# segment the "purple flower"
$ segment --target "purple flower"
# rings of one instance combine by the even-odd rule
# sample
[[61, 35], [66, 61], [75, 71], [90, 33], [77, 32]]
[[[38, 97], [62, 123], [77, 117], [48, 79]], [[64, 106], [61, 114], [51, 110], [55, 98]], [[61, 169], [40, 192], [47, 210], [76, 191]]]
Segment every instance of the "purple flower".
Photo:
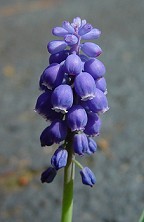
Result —
[[87, 136], [83, 133], [78, 133], [80, 134], [75, 134], [73, 140], [73, 146], [74, 152], [81, 156], [85, 154], [89, 148], [88, 145], [88, 141]]
[[82, 106], [78, 105], [73, 105], [69, 110], [66, 117], [67, 121], [67, 123], [68, 125], [71, 130], [71, 131], [75, 131], [84, 130], [85, 127], [87, 123], [87, 115], [85, 110]]
[[80, 96], [82, 100], [87, 101], [85, 100], [90, 100], [95, 97], [96, 88], [94, 79], [93, 78], [90, 74], [86, 72], [83, 72], [77, 76], [76, 77], [74, 82], [74, 86], [76, 93]]
[[97, 45], [94, 43], [90, 42], [86, 42], [81, 45], [81, 50], [87, 55], [91, 57], [95, 57], [99, 56], [102, 52], [101, 48]]
[[51, 133], [50, 126], [48, 127], [46, 127], [43, 131], [40, 136], [40, 142], [42, 147], [46, 146], [50, 146], [54, 144], [54, 142], [51, 136], [52, 136]]
[[64, 73], [63, 73], [61, 65], [57, 63], [52, 63], [54, 64], [49, 65], [44, 71], [42, 75], [42, 82], [41, 84], [45, 86], [49, 89], [55, 88], [56, 87], [62, 83], [64, 77]]
[[52, 122], [50, 126], [51, 137], [52, 139], [55, 143], [59, 143], [64, 140], [65, 140], [67, 133], [67, 126], [65, 121], [60, 120], [56, 120]]
[[81, 73], [82, 69], [82, 64], [81, 60], [79, 56], [75, 54], [73, 54], [69, 55], [66, 59], [64, 64], [65, 70], [65, 72], [69, 74], [70, 75], [79, 75], [77, 74]]
[[61, 145], [55, 152], [51, 159], [51, 163], [53, 167], [57, 170], [58, 170], [63, 167], [65, 167], [67, 163], [68, 153], [66, 149], [63, 149], [63, 148]]
[[105, 67], [101, 61], [97, 59], [92, 58], [85, 62], [84, 67], [84, 71], [85, 71], [92, 75], [92, 77], [96, 80], [101, 77], [103, 77], [106, 71]]
[[49, 53], [54, 54], [59, 52], [63, 50], [67, 47], [67, 43], [65, 41], [61, 40], [56, 40], [49, 42], [47, 46], [48, 51]]
[[61, 119], [63, 115], [60, 113], [58, 113], [53, 110], [52, 111], [51, 97], [51, 93], [52, 95], [51, 91], [47, 90], [47, 91], [43, 93], [38, 97], [35, 107], [35, 111], [42, 116], [48, 120], [52, 121], [56, 119]]
[[92, 153], [96, 152], [97, 148], [97, 145], [95, 141], [90, 137], [88, 137], [88, 144], [89, 148], [87, 153], [90, 154], [94, 154]]
[[65, 84], [66, 85], [61, 85], [55, 88], [52, 94], [51, 100], [53, 107], [54, 110], [58, 112], [61, 112], [66, 113], [68, 109], [72, 106], [73, 102], [73, 94], [72, 90], [70, 86]]
[[96, 88], [100, 89], [106, 96], [107, 92], [107, 88], [106, 81], [104, 77], [102, 77], [100, 78], [95, 81], [96, 85]]
[[68, 33], [73, 34], [75, 31], [73, 27], [68, 21], [64, 21], [62, 25], [64, 29], [68, 31]]
[[85, 104], [88, 106], [89, 110], [95, 113], [102, 113], [106, 112], [109, 108], [108, 106], [108, 102], [106, 97], [102, 91], [97, 88], [96, 89], [95, 97], [91, 100], [86, 101]]
[[51, 125], [46, 128], [45, 128], [40, 137], [41, 145], [42, 146], [50, 146], [54, 143], [59, 143], [64, 140], [65, 140], [67, 133], [67, 126], [65, 122], [65, 121], [60, 120], [56, 120], [52, 122]]
[[85, 40], [96, 39], [100, 37], [101, 33], [101, 31], [95, 28], [94, 27], [91, 31], [81, 36], [81, 38]]
[[[98, 113], [103, 113], [109, 109], [106, 96], [107, 90], [106, 81], [104, 77], [106, 70], [104, 64], [96, 58], [102, 53], [102, 49], [99, 46], [92, 42], [84, 42], [84, 40], [88, 41], [92, 39], [96, 39], [100, 37], [101, 33], [100, 29], [93, 28], [86, 20], [79, 17], [74, 18], [72, 23], [65, 21], [63, 22], [61, 27], [56, 27], [52, 29], [52, 34], [62, 39], [50, 41], [47, 46], [48, 52], [51, 54], [49, 58], [49, 64], [40, 77], [39, 84], [40, 90], [44, 91], [37, 99], [35, 107], [35, 111], [47, 120], [50, 120], [50, 125], [44, 129], [40, 136], [40, 140], [41, 146], [50, 146], [56, 143], [63, 143], [54, 153], [51, 159], [51, 167], [50, 167], [42, 173], [41, 178], [42, 183], [46, 182], [48, 183], [52, 182], [58, 170], [67, 165], [68, 155], [72, 152], [81, 156], [85, 154], [92, 154], [97, 150], [97, 145], [92, 137], [99, 135], [101, 126], [101, 120]], [[91, 186], [96, 182], [95, 176], [88, 167], [84, 167], [80, 172], [83, 184]], [[78, 166], [82, 168], [81, 164], [75, 160]], [[71, 143], [73, 147], [68, 147]], [[70, 159], [69, 159], [69, 161], [75, 161]], [[74, 149], [71, 151], [68, 149]]]
[[80, 174], [82, 178], [82, 183], [86, 185], [88, 185], [92, 187], [96, 182], [96, 180], [95, 176], [91, 170], [87, 167], [84, 167], [80, 172]]
[[91, 24], [87, 23], [81, 27], [78, 32], [79, 35], [81, 36], [86, 34], [90, 32], [92, 29], [93, 28]]
[[45, 183], [51, 183], [55, 177], [57, 173], [56, 169], [52, 167], [49, 167], [48, 169], [44, 171], [41, 175], [41, 182], [43, 183], [47, 182]]
[[67, 35], [66, 35], [64, 39], [66, 43], [70, 46], [76, 44], [78, 41], [78, 39], [75, 35], [69, 34]]
[[80, 17], [75, 17], [77, 18], [74, 18], [72, 23], [70, 24], [74, 27], [75, 31], [78, 31], [78, 29], [81, 25], [81, 21], [82, 22]]
[[88, 115], [88, 121], [86, 127], [85, 125], [85, 129], [84, 131], [87, 135], [91, 136], [95, 136], [99, 135], [100, 130], [101, 126], [101, 121], [98, 115], [95, 113], [89, 112], [91, 113], [86, 114]]
[[52, 34], [56, 36], [63, 37], [67, 34], [68, 34], [68, 31], [62, 27], [56, 27], [52, 29]]
[[60, 63], [66, 59], [69, 54], [69, 50], [64, 50], [57, 53], [53, 54], [51, 54], [49, 58], [49, 62], [50, 64], [55, 63]]

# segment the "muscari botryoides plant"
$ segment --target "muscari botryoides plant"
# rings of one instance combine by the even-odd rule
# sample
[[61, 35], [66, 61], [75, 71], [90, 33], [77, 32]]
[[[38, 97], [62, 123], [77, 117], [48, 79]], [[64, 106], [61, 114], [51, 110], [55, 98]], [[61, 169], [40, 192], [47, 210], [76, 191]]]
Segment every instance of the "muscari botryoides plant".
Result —
[[54, 153], [51, 159], [51, 166], [44, 171], [41, 176], [41, 183], [51, 183], [57, 174], [60, 168], [64, 168], [64, 180], [63, 197], [61, 222], [72, 222], [73, 194], [73, 187], [75, 164], [80, 168], [80, 173], [83, 184], [88, 185], [92, 187], [96, 181], [95, 175], [87, 166], [83, 167], [76, 159], [77, 155], [81, 156], [81, 157], [95, 153], [97, 146], [94, 137], [99, 135], [101, 127], [101, 123], [100, 114], [104, 113], [109, 109], [106, 95], [107, 93], [106, 81], [104, 76], [106, 71], [103, 63], [96, 58], [103, 52], [101, 48], [90, 40], [96, 39], [100, 37], [101, 31], [90, 24], [78, 17], [74, 18], [72, 23], [65, 21], [63, 22], [61, 27], [56, 27], [52, 29], [52, 34], [62, 39], [58, 40], [54, 40], [49, 42], [47, 46], [48, 52], [51, 54], [49, 58], [49, 64], [40, 77], [39, 83], [39, 87], [42, 93], [38, 98], [35, 107], [35, 111], [47, 120], [47, 126], [40, 135], [40, 142], [42, 147], [58, 144], [58, 148]]

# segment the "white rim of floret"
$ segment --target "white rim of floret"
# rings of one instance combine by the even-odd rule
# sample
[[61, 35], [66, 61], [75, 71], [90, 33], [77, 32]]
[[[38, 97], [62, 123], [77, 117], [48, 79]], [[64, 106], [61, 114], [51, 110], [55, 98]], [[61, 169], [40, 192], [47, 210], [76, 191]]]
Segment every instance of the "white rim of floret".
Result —
[[82, 101], [92, 100], [95, 96], [95, 94], [90, 94], [86, 95], [82, 97], [81, 98]]
[[50, 90], [54, 89], [51, 87], [53, 86], [51, 86], [48, 84], [44, 82], [43, 81], [42, 85], [45, 86]]
[[58, 113], [60, 112], [64, 114], [68, 112], [65, 108], [61, 107], [54, 107], [51, 109]]
[[99, 111], [98, 110], [98, 114], [102, 114], [106, 112], [111, 108], [108, 107], [103, 109]]
[[108, 94], [108, 90], [107, 89], [104, 91], [104, 95], [107, 95]]
[[84, 131], [85, 127], [76, 127], [73, 129], [72, 127], [71, 130], [73, 133], [74, 131], [78, 133], [82, 133]]

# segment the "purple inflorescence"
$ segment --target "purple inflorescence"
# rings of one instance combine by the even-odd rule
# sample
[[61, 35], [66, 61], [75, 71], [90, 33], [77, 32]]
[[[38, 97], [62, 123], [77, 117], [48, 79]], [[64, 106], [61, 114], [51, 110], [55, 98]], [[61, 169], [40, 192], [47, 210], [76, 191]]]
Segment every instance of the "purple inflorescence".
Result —
[[[61, 27], [56, 27], [52, 29], [52, 34], [60, 38], [49, 42], [47, 46], [48, 52], [51, 54], [49, 58], [49, 64], [40, 77], [39, 83], [39, 87], [42, 93], [38, 98], [35, 107], [35, 111], [46, 119], [48, 124], [41, 134], [40, 139], [41, 147], [50, 146], [54, 144], [59, 144], [58, 148], [54, 153], [51, 159], [51, 165], [47, 170], [42, 173], [41, 181], [49, 183], [52, 182], [58, 170], [66, 166], [68, 159], [69, 147], [67, 147], [69, 135], [71, 134], [72, 142], [73, 155], [77, 155], [81, 156], [93, 154], [97, 150], [97, 145], [93, 137], [100, 135], [101, 123], [100, 115], [109, 109], [106, 95], [107, 93], [107, 88], [105, 76], [106, 69], [104, 65], [97, 57], [102, 53], [102, 49], [96, 44], [89, 41], [91, 40], [99, 38], [101, 34], [101, 30], [91, 27], [93, 26], [77, 16], [72, 23], [65, 21], [63, 22]], [[83, 167], [80, 172], [83, 184], [93, 186], [96, 181], [95, 177], [91, 170], [87, 167]]]

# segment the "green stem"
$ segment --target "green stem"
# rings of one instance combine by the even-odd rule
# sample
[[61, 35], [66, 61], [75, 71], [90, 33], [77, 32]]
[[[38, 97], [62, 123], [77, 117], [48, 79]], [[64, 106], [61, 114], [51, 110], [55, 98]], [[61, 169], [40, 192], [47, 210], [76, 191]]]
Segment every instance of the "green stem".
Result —
[[72, 222], [73, 206], [73, 191], [74, 179], [75, 167], [75, 163], [71, 160], [75, 158], [74, 157], [73, 150], [71, 146], [71, 137], [67, 145], [68, 157], [68, 161], [66, 166], [64, 170], [64, 179], [63, 196], [62, 209], [61, 222]]

